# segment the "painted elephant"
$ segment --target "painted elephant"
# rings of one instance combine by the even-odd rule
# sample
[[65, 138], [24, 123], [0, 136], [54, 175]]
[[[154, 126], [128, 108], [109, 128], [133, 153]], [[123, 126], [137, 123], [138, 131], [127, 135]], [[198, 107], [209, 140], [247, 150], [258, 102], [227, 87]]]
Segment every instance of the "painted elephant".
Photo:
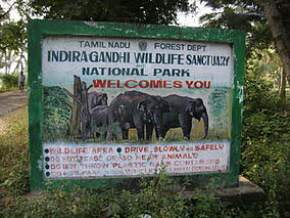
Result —
[[128, 132], [129, 128], [136, 128], [137, 130], [138, 140], [144, 140], [144, 127], [146, 127], [146, 139], [150, 140], [152, 136], [152, 132], [154, 128], [161, 136], [161, 132], [162, 114], [165, 112], [169, 112], [169, 106], [167, 102], [158, 96], [152, 96], [148, 94], [137, 91], [128, 91], [124, 93], [119, 95], [111, 102], [110, 106], [113, 122], [118, 122], [119, 125], [122, 131], [122, 139], [128, 139]]
[[102, 140], [106, 138], [109, 126], [109, 106], [105, 105], [98, 105], [93, 108], [90, 114], [91, 122], [91, 131], [92, 133], [98, 135], [96, 136], [101, 136]]
[[[188, 97], [175, 95], [170, 95], [162, 98], [168, 103], [170, 108], [168, 113], [163, 113], [162, 122], [162, 129], [161, 138], [165, 138], [167, 131], [171, 128], [177, 128], [181, 127], [183, 132], [183, 137], [186, 139], [190, 139], [190, 135], [192, 127], [192, 119], [194, 118], [198, 120], [202, 119], [204, 123], [204, 138], [206, 138], [208, 134], [208, 116], [206, 108], [201, 98], [196, 98], [196, 99]], [[155, 132], [158, 134], [158, 131]]]
[[80, 125], [84, 131], [82, 133], [82, 137], [85, 138], [90, 137], [90, 135], [94, 135], [96, 133], [94, 129], [92, 129], [92, 125], [93, 127], [95, 122], [92, 118], [93, 114], [100, 110], [100, 106], [104, 106], [108, 107], [107, 104], [107, 94], [105, 93], [101, 93], [93, 91], [93, 92], [88, 93], [84, 82], [82, 82], [83, 86], [81, 98], [82, 103], [80, 109], [81, 107], [80, 116]]
[[90, 112], [91, 114], [91, 112], [96, 106], [103, 105], [108, 105], [107, 101], [108, 99], [108, 98], [106, 93], [102, 93], [94, 91], [93, 92], [89, 92], [87, 96], [88, 102], [88, 107]]

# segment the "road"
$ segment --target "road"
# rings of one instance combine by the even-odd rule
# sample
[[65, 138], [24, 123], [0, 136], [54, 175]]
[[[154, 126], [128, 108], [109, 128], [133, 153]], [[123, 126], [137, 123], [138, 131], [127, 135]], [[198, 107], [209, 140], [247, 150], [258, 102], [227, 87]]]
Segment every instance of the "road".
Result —
[[27, 99], [26, 92], [22, 92], [17, 90], [17, 91], [6, 92], [4, 93], [0, 93], [0, 117], [21, 107], [27, 104]]

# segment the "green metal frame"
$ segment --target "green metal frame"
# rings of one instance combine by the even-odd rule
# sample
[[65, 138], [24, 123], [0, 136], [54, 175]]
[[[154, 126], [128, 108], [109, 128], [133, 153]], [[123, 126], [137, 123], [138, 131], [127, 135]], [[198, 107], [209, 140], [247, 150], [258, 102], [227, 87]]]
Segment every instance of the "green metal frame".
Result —
[[42, 169], [42, 127], [41, 129], [43, 115], [42, 112], [42, 102], [43, 98], [42, 81], [41, 44], [42, 39], [48, 36], [83, 36], [106, 37], [133, 38], [160, 39], [207, 42], [226, 43], [231, 44], [233, 48], [235, 61], [234, 64], [234, 76], [232, 120], [232, 124], [231, 137], [232, 141], [230, 151], [230, 167], [229, 172], [221, 174], [217, 173], [205, 174], [204, 177], [209, 178], [211, 177], [218, 178], [227, 186], [234, 186], [238, 184], [240, 153], [242, 118], [243, 86], [244, 74], [245, 33], [235, 30], [230, 30], [195, 28], [152, 25], [140, 25], [116, 23], [67, 21], [30, 20], [28, 27], [28, 36], [29, 90], [29, 140], [30, 162], [30, 191], [41, 190], [47, 187], [61, 187], [65, 186], [69, 188], [76, 186], [80, 186], [90, 188], [94, 187], [99, 188], [113, 185], [131, 178], [121, 179], [91, 179], [73, 180], [67, 179], [49, 180], [45, 180]]

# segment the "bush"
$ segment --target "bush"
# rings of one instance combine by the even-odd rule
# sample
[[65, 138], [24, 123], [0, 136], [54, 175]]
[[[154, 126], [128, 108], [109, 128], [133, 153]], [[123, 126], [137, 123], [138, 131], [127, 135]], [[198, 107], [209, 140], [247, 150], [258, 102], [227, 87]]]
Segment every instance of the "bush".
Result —
[[16, 73], [12, 73], [14, 74], [6, 74], [0, 75], [0, 90], [5, 90], [3, 91], [9, 90], [15, 88], [19, 87], [18, 86], [18, 74]]
[[289, 209], [290, 201], [290, 130], [290, 117], [281, 112], [279, 105], [278, 91], [272, 88], [272, 83], [268, 81], [247, 79], [246, 86], [246, 93], [244, 117], [242, 157], [241, 165], [243, 174], [252, 181], [261, 186], [266, 191], [267, 199], [264, 205], [267, 209], [264, 215], [269, 214], [269, 217], [286, 217], [290, 213]]
[[59, 190], [55, 190], [48, 192], [43, 192], [40, 196], [28, 199], [24, 197], [16, 197], [0, 211], [0, 217], [61, 217], [65, 218], [78, 217], [100, 217], [104, 218], [108, 217], [133, 218], [149, 216], [155, 218], [188, 218], [192, 217], [201, 218], [209, 218], [214, 217], [218, 218], [233, 217], [241, 218], [260, 217], [265, 208], [251, 210], [247, 211], [250, 208], [228, 207], [222, 205], [214, 195], [211, 189], [195, 189], [191, 197], [184, 198], [182, 191], [171, 192], [167, 188], [174, 184], [173, 180], [162, 173], [154, 178], [145, 178], [141, 180], [141, 189], [138, 191], [113, 189], [101, 190], [77, 189], [70, 192], [66, 192]]
[[70, 129], [70, 121], [71, 117], [72, 109], [70, 105], [69, 98], [62, 88], [56, 86], [53, 87], [44, 87], [44, 91], [43, 110], [44, 115], [43, 126], [43, 138], [45, 142], [69, 138], [68, 137]]

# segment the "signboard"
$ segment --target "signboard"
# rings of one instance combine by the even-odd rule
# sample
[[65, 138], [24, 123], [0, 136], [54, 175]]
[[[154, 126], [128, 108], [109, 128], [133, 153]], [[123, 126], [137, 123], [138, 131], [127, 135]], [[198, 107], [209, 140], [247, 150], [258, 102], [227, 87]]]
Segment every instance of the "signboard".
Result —
[[110, 182], [121, 183], [128, 178], [144, 176], [155, 176], [162, 168], [171, 176], [193, 176], [197, 174], [221, 177], [227, 185], [236, 185], [238, 180], [243, 72], [244, 35], [236, 31], [228, 31], [156, 26], [138, 26], [123, 24], [116, 24], [77, 22], [58, 22], [33, 20], [29, 27], [29, 68], [30, 102], [29, 107], [30, 123], [31, 189], [40, 189], [47, 184], [62, 185], [66, 183], [97, 187]]

